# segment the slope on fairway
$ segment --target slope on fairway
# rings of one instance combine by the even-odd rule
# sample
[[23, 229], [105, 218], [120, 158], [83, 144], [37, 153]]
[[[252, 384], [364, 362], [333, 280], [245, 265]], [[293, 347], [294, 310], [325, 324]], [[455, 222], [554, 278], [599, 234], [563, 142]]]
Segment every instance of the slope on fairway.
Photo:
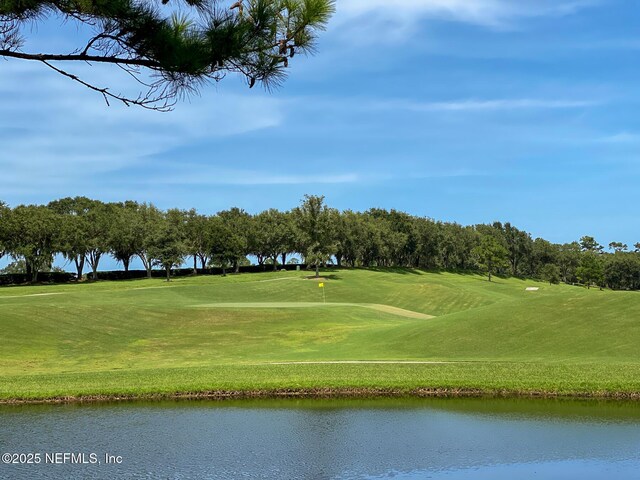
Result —
[[[567, 389], [571, 381], [592, 382], [591, 389], [608, 388], [606, 382], [613, 378], [611, 388], [636, 389], [630, 374], [640, 363], [640, 295], [636, 292], [608, 292], [510, 279], [489, 283], [482, 276], [403, 270], [335, 270], [324, 274], [326, 307], [315, 279], [306, 279], [302, 272], [280, 272], [221, 277], [181, 278], [167, 284], [158, 279], [73, 285], [0, 288], [0, 357], [0, 397], [34, 397], [70, 393], [103, 391], [87, 374], [114, 375], [100, 384], [127, 391], [161, 391], [244, 386], [252, 379], [254, 386], [337, 385], [363, 381], [368, 385], [382, 385], [382, 371], [389, 371], [386, 382], [418, 386], [437, 381], [445, 385], [517, 385], [528, 378], [531, 386], [553, 385]], [[379, 364], [324, 364], [312, 371], [299, 364], [279, 367], [273, 378], [259, 382], [247, 373], [263, 367], [274, 373], [274, 363], [303, 362], [377, 361], [472, 362], [459, 365], [412, 364], [384, 367]], [[563, 365], [552, 374], [565, 376], [548, 379], [540, 372], [543, 364]], [[521, 372], [511, 379], [496, 377], [497, 372]], [[566, 365], [582, 365], [579, 375]], [[602, 364], [612, 366], [608, 371], [598, 370]], [[526, 292], [528, 286], [538, 287], [540, 291]]]
[[640, 362], [640, 295], [636, 292], [609, 292], [562, 286], [545, 287], [544, 293], [497, 303], [488, 306], [441, 316], [429, 322], [400, 325], [390, 331], [384, 342], [388, 352], [393, 351], [404, 356], [414, 356], [455, 360], [551, 362]]

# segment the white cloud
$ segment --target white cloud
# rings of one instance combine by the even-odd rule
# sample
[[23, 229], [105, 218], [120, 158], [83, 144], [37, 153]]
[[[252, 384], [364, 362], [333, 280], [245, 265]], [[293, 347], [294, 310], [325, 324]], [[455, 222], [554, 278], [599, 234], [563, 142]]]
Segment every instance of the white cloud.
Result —
[[415, 21], [419, 17], [441, 18], [495, 27], [503, 26], [512, 20], [523, 17], [527, 17], [570, 14], [582, 8], [595, 4], [595, 0], [443, 0], [404, 0], [400, 3], [387, 0], [339, 0], [338, 5], [338, 13], [345, 17], [355, 17], [369, 14], [382, 15], [390, 19], [399, 21], [403, 23]]
[[476, 111], [515, 110], [558, 109], [566, 109], [590, 107], [599, 104], [593, 101], [556, 99], [535, 99], [523, 98], [521, 99], [502, 99], [480, 100], [465, 100], [442, 102], [413, 103], [401, 102], [395, 104], [391, 102], [390, 106], [415, 111], [471, 112]]
[[599, 141], [604, 143], [625, 145], [626, 144], [636, 144], [640, 142], [640, 134], [628, 132], [624, 131], [616, 134], [600, 138]]
[[518, 29], [523, 19], [548, 16], [562, 16], [571, 14], [589, 6], [599, 3], [602, 0], [405, 0], [401, 1], [381, 0], [338, 0], [336, 17], [331, 26], [331, 30], [340, 37], [342, 45], [356, 46], [380, 43], [400, 43], [414, 37], [417, 26], [425, 19], [434, 19], [461, 22], [498, 30]]
[[[198, 186], [258, 186], [281, 185], [314, 185], [354, 183], [374, 179], [375, 176], [364, 176], [354, 172], [340, 173], [318, 170], [299, 173], [276, 173], [268, 170], [231, 168], [218, 165], [210, 165], [183, 163], [178, 166], [166, 163], [162, 165], [159, 173], [150, 175], [145, 181], [149, 181], [155, 185]], [[198, 175], [192, 175], [194, 171], [198, 171]]]
[[379, 100], [372, 98], [358, 98], [298, 97], [292, 100], [292, 104], [297, 104], [299, 108], [304, 108], [316, 111], [325, 111], [329, 109], [339, 111], [354, 112], [387, 110], [392, 111], [435, 112], [470, 112], [515, 111], [538, 110], [554, 110], [587, 108], [602, 105], [603, 100], [591, 100], [559, 98], [517, 98], [489, 99], [459, 99], [444, 101], [427, 101], [408, 99], [401, 99]]
[[216, 183], [221, 183], [227, 185], [297, 185], [328, 184], [355, 183], [361, 181], [361, 176], [355, 173], [341, 174], [326, 173], [299, 175], [273, 175], [262, 172], [239, 172], [238, 178], [228, 178], [216, 180]]
[[[2, 145], [0, 156], [0, 167], [5, 173], [0, 180], [0, 192], [60, 191], [107, 173], [145, 164], [151, 156], [192, 143], [200, 139], [232, 136], [280, 125], [284, 119], [283, 103], [276, 98], [248, 89], [245, 94], [217, 92], [215, 88], [205, 88], [205, 95], [190, 102], [181, 102], [174, 112], [166, 113], [153, 112], [112, 102], [111, 108], [106, 106], [101, 96], [36, 64], [15, 61], [6, 63], [0, 76], [0, 141]], [[104, 76], [115, 90], [126, 84], [118, 82], [117, 76]], [[101, 72], [84, 69], [86, 73], [98, 77]]]

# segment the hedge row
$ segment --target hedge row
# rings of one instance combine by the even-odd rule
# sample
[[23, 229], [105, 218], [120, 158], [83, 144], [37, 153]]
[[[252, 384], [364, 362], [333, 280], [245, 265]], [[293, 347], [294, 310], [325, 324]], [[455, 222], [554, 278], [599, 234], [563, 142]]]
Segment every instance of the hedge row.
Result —
[[[42, 272], [38, 274], [38, 283], [66, 283], [76, 279], [76, 274], [65, 272]], [[17, 285], [29, 283], [31, 279], [31, 276], [26, 274], [4, 274], [0, 276], [0, 285]]]
[[[131, 270], [127, 272], [123, 271], [109, 271], [97, 272], [98, 280], [125, 280], [146, 278], [147, 274], [146, 270]], [[272, 265], [250, 265], [240, 267], [240, 273], [256, 273], [273, 271]], [[223, 275], [223, 268], [214, 268], [200, 269], [197, 270], [198, 275]], [[193, 275], [193, 268], [182, 268], [180, 269], [173, 269], [171, 273], [173, 277], [180, 277]], [[302, 269], [306, 269], [306, 265], [288, 265], [280, 266], [276, 270], [285, 270], [289, 271], [296, 270], [298, 266]], [[152, 278], [165, 278], [167, 273], [163, 270], [152, 270]], [[227, 269], [225, 273], [232, 273], [233, 269]], [[92, 273], [88, 273], [89, 278]]]

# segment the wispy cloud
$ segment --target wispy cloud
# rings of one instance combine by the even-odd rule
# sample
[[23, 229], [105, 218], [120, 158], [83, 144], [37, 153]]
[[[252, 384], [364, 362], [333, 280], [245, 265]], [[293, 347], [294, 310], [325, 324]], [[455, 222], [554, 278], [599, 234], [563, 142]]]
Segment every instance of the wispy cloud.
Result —
[[[289, 185], [315, 185], [336, 184], [357, 183], [365, 180], [367, 178], [357, 173], [318, 172], [298, 174], [279, 174], [261, 170], [236, 170], [213, 166], [209, 167], [196, 166], [182, 165], [180, 170], [172, 173], [173, 168], [158, 175], [152, 175], [148, 180], [157, 185], [202, 186], [266, 186]], [[183, 172], [193, 169], [198, 171], [198, 176]]]
[[601, 0], [405, 0], [401, 2], [385, 0], [339, 0], [332, 29], [350, 45], [401, 43], [415, 37], [416, 27], [423, 21], [427, 19], [453, 21], [476, 25], [495, 30], [509, 30], [521, 27], [522, 20], [530, 18], [550, 16], [563, 16], [575, 13], [582, 9], [599, 3]]
[[299, 109], [322, 110], [333, 109], [331, 110], [354, 112], [390, 110], [388, 111], [439, 112], [477, 112], [543, 110], [579, 109], [599, 106], [603, 104], [603, 100], [593, 100], [562, 98], [536, 98], [458, 99], [443, 101], [426, 101], [414, 99], [396, 99], [380, 100], [372, 98], [362, 98], [358, 97], [346, 98], [316, 97], [298, 97], [290, 101], [290, 107], [294, 106]]
[[352, 17], [370, 14], [382, 15], [391, 20], [399, 21], [403, 23], [413, 21], [420, 17], [440, 18], [482, 25], [492, 27], [504, 27], [512, 20], [524, 17], [528, 17], [571, 14], [583, 8], [596, 4], [596, 0], [434, 0], [406, 0], [402, 2], [392, 2], [388, 0], [340, 0], [338, 7], [338, 13], [346, 17]]
[[619, 133], [599, 138], [598, 141], [604, 143], [621, 145], [636, 144], [640, 143], [640, 134], [628, 132], [624, 131]]
[[[107, 107], [101, 97], [64, 78], [58, 77], [36, 65], [29, 65], [19, 62], [7, 62], [0, 77], [0, 136], [2, 147], [0, 166], [5, 173], [0, 180], [0, 190], [5, 192], [54, 190], [58, 191], [73, 187], [90, 178], [148, 162], [149, 158], [167, 151], [179, 149], [201, 139], [222, 138], [279, 126], [284, 118], [281, 100], [253, 91], [242, 95], [211, 90], [202, 98], [180, 104], [174, 112], [163, 114], [117, 104]], [[118, 89], [117, 80], [110, 79], [110, 85]]]
[[408, 110], [419, 111], [468, 112], [479, 111], [512, 110], [560, 109], [568, 109], [590, 107], [598, 105], [598, 102], [581, 100], [549, 99], [536, 99], [523, 98], [519, 99], [464, 100], [443, 102], [398, 102], [397, 104], [391, 103], [390, 107], [404, 108]]

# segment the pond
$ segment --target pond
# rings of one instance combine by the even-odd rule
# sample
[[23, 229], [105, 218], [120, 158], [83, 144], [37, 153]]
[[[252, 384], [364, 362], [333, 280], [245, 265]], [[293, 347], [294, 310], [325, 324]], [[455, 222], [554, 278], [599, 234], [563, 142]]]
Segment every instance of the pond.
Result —
[[395, 399], [391, 400], [298, 400], [145, 402], [79, 405], [0, 406], [0, 451], [3, 461], [18, 462], [0, 464], [0, 478], [17, 479], [81, 478], [192, 479], [430, 479], [595, 478], [640, 478], [640, 403], [588, 401], [499, 399]]

